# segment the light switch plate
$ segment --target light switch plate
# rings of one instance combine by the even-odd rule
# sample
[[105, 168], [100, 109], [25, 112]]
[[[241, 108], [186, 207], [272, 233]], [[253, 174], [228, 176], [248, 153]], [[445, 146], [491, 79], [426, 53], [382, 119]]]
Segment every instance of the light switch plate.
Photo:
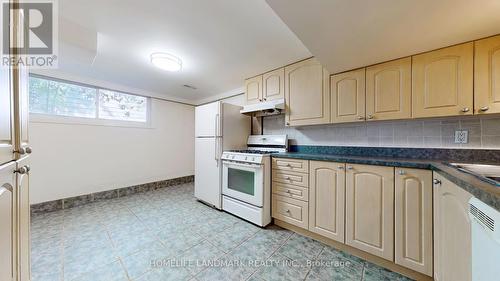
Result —
[[468, 131], [466, 130], [456, 130], [455, 133], [455, 140], [454, 142], [458, 144], [464, 144], [468, 143]]

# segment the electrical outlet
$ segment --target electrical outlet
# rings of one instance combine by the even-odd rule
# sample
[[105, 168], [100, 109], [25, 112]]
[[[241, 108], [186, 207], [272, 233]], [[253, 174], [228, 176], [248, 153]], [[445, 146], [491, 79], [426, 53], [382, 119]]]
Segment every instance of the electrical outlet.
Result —
[[454, 142], [458, 144], [464, 144], [468, 143], [468, 131], [466, 130], [456, 130], [455, 133], [455, 140]]

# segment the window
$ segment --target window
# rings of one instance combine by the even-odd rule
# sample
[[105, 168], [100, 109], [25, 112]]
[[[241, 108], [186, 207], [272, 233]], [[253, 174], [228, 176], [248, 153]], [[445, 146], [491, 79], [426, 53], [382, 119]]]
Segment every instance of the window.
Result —
[[147, 123], [149, 114], [149, 98], [106, 89], [102, 89], [97, 87], [36, 76], [30, 76], [29, 86], [30, 113], [38, 115], [51, 116], [75, 117], [80, 119], [84, 118], [88, 120], [93, 119], [103, 124], [111, 124], [111, 121], [121, 121]]

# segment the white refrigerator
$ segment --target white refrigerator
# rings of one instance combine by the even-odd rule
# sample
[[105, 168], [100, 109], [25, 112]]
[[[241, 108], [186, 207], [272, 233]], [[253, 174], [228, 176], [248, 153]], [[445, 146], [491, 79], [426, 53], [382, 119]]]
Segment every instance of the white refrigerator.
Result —
[[251, 117], [239, 113], [242, 107], [222, 102], [220, 101], [196, 107], [195, 112], [195, 197], [199, 200], [216, 208], [221, 210], [222, 198], [221, 192], [222, 186], [222, 172], [221, 155], [224, 150], [238, 149], [242, 149], [246, 148], [246, 142], [251, 130]]

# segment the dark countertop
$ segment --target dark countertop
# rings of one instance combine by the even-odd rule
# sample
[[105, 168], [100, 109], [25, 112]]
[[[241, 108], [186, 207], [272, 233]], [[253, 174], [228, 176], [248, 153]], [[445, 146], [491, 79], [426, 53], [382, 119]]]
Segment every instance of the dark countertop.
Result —
[[500, 212], [500, 187], [485, 181], [481, 180], [475, 176], [461, 171], [436, 160], [409, 159], [403, 158], [377, 157], [372, 156], [368, 157], [341, 155], [312, 153], [289, 152], [285, 153], [272, 154], [273, 158], [286, 158], [310, 160], [324, 161], [345, 163], [373, 165], [412, 168], [429, 169], [437, 172], [470, 193], [474, 196]]

